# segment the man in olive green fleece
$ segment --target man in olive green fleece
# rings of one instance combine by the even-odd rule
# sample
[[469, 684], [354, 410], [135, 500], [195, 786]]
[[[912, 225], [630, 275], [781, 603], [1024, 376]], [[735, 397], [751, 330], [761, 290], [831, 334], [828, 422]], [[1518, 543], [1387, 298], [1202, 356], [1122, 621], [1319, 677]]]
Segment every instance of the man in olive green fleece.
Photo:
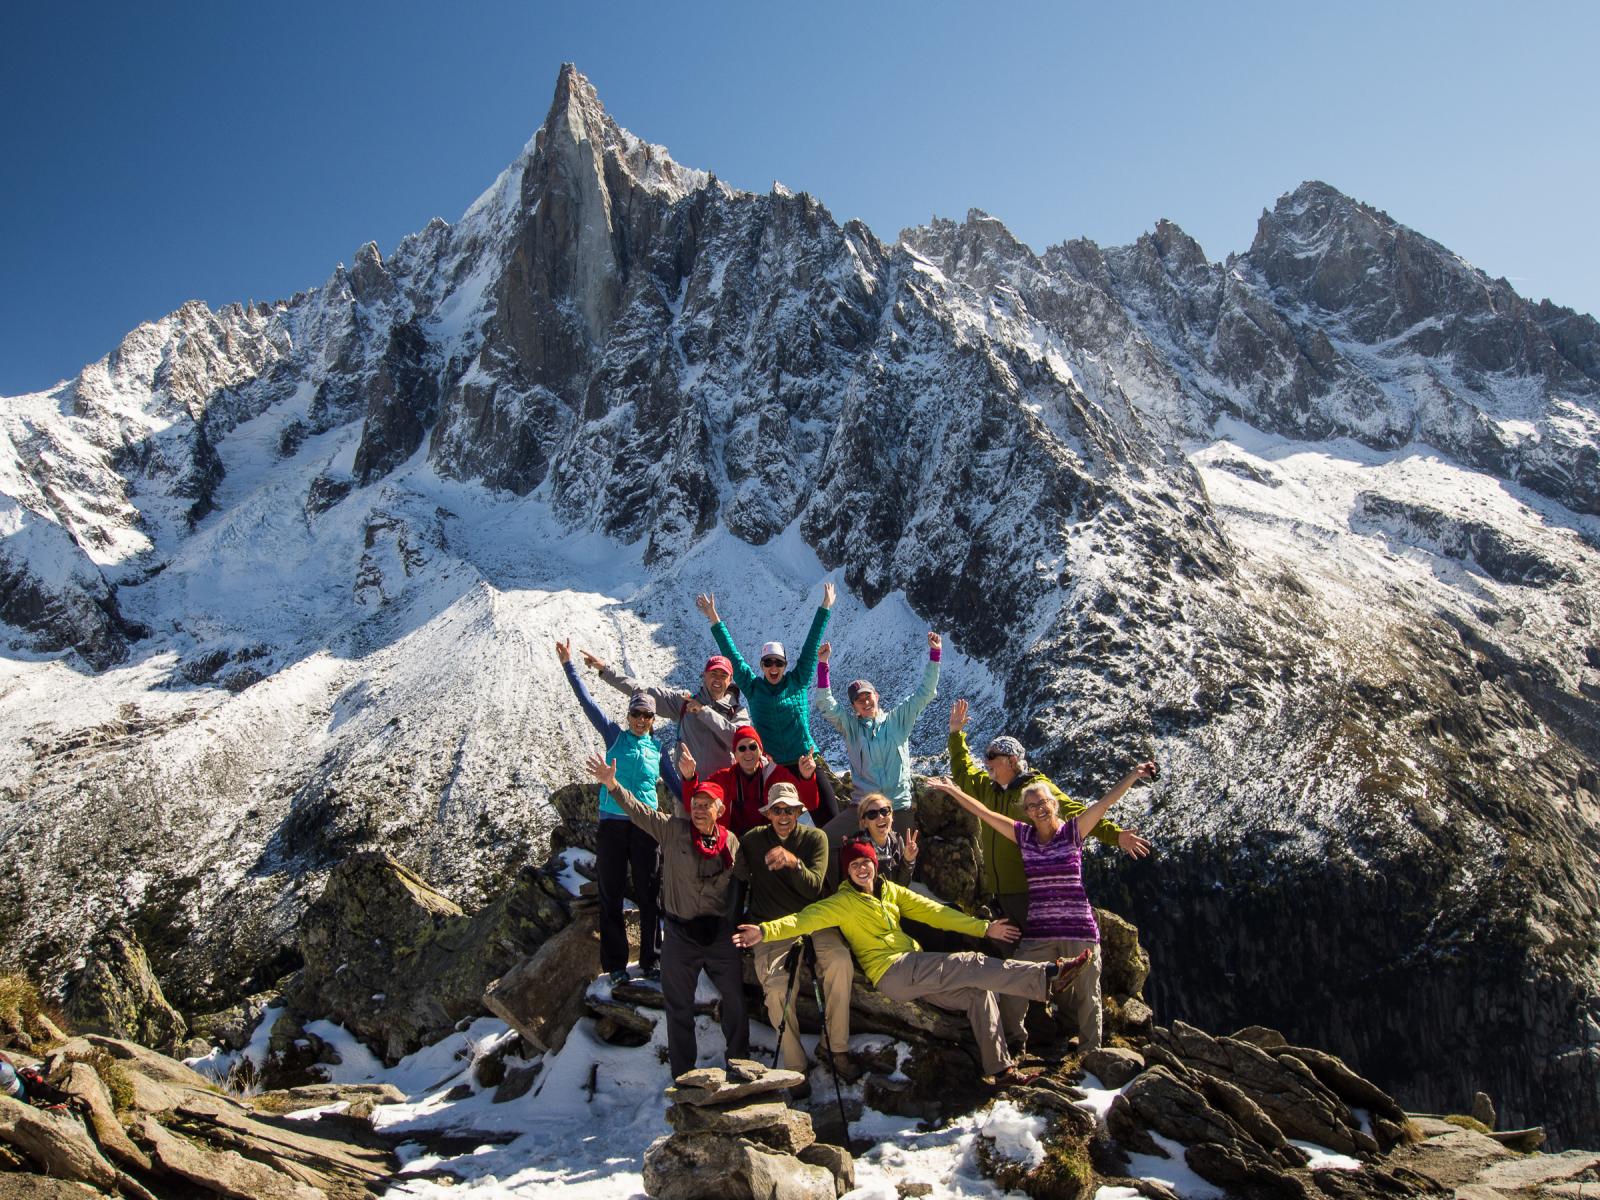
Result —
[[[980, 768], [970, 753], [964, 731], [968, 716], [968, 701], [959, 698], [951, 708], [948, 745], [952, 780], [961, 790], [995, 812], [1019, 821], [1029, 821], [1021, 805], [1022, 792], [1035, 782], [1047, 784], [1057, 803], [1063, 821], [1085, 811], [1087, 806], [1067, 796], [1041, 772], [1029, 767], [1022, 744], [1006, 735], [992, 739], [986, 750], [984, 767]], [[992, 898], [1012, 924], [1024, 925], [1027, 912], [1027, 886], [1018, 845], [980, 823], [979, 846], [984, 865], [979, 894]], [[1149, 853], [1150, 843], [1133, 830], [1125, 830], [1109, 819], [1101, 819], [1091, 832], [1103, 844], [1119, 847], [1135, 859]]]
[[742, 924], [733, 935], [735, 945], [752, 949], [768, 939], [787, 938], [836, 927], [843, 935], [872, 984], [891, 999], [906, 1001], [920, 999], [949, 1010], [966, 1013], [976, 1038], [983, 1072], [1000, 1085], [1024, 1083], [1037, 1076], [1016, 1070], [1004, 1040], [995, 992], [1043, 1001], [1062, 993], [1089, 957], [1035, 964], [974, 953], [928, 954], [901, 928], [902, 915], [950, 931], [1015, 943], [1021, 930], [1004, 918], [988, 923], [877, 877], [877, 859], [870, 842], [849, 839], [841, 846], [840, 857], [847, 880], [838, 891], [793, 915], [757, 925]]
[[[805, 810], [795, 785], [780, 781], [772, 786], [761, 810], [771, 823], [748, 830], [741, 839], [742, 852], [735, 876], [749, 883], [747, 918], [757, 923], [790, 916], [823, 896], [829, 861], [828, 840], [820, 829], [797, 823]], [[836, 1069], [849, 1079], [857, 1072], [848, 1056], [850, 1000], [854, 966], [850, 951], [837, 931], [825, 928], [811, 936], [827, 1012], [826, 1042]], [[782, 1050], [784, 1064], [789, 1070], [805, 1071], [806, 1059], [792, 1006], [785, 1017], [790, 951], [800, 951], [800, 937], [767, 939], [754, 948], [755, 974], [764, 994], [769, 1019], [774, 1029], [783, 1028]]]

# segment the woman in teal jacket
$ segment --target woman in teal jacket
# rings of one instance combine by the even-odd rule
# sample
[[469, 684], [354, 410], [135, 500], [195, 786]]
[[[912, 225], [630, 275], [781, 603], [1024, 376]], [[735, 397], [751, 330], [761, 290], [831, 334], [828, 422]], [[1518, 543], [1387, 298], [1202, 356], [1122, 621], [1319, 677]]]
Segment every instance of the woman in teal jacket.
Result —
[[[733, 665], [733, 678], [747, 702], [751, 725], [757, 730], [769, 759], [801, 777], [800, 758], [815, 755], [817, 747], [810, 730], [808, 690], [836, 594], [832, 582], [823, 583], [823, 600], [816, 612], [794, 669], [788, 670], [787, 655], [781, 642], [765, 642], [760, 658], [761, 671], [758, 675], [743, 658], [719, 615], [714, 594], [699, 594], [695, 604], [710, 622], [715, 643]], [[834, 817], [839, 811], [830, 779], [825, 771], [815, 772], [820, 801], [814, 818], [819, 824]]]

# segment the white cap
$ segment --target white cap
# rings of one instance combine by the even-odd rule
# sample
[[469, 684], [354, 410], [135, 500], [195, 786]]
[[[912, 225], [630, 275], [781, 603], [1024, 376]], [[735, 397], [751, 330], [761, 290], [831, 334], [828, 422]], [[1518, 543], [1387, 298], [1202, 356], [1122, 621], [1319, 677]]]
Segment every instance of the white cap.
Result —
[[782, 643], [778, 641], [770, 641], [763, 644], [760, 654], [761, 659], [772, 657], [782, 658], [787, 663], [787, 656]]

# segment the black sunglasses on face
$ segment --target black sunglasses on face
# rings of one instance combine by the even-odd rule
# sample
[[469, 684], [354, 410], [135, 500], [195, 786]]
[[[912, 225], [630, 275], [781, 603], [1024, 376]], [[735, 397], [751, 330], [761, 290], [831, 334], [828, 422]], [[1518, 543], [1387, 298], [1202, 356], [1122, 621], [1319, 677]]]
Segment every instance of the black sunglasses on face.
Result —
[[781, 667], [787, 664], [785, 659], [768, 657], [760, 660], [763, 667]]
[[734, 749], [738, 752], [757, 751], [761, 749], [759, 743], [748, 742], [737, 745]]
[[985, 757], [986, 761], [991, 761], [1010, 756], [1000, 752], [986, 752]]
[[874, 820], [888, 817], [892, 815], [892, 810], [888, 808], [876, 808], [876, 809], [865, 811], [862, 815], [865, 819]]

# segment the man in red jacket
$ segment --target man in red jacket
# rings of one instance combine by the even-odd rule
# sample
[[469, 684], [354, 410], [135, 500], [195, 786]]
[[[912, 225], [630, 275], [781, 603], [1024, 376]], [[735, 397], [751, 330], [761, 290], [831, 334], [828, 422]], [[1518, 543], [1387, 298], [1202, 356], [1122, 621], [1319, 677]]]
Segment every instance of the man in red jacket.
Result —
[[[815, 760], [809, 752], [801, 757], [796, 774], [766, 758], [760, 736], [751, 725], [742, 725], [734, 733], [734, 764], [716, 771], [708, 781], [720, 786], [725, 802], [719, 821], [738, 836], [769, 820], [761, 811], [767, 803], [767, 794], [774, 784], [784, 781], [794, 785], [807, 812], [815, 812], [819, 801]], [[678, 771], [685, 781], [683, 796], [692, 796], [698, 783], [696, 760], [680, 740], [677, 763]]]

